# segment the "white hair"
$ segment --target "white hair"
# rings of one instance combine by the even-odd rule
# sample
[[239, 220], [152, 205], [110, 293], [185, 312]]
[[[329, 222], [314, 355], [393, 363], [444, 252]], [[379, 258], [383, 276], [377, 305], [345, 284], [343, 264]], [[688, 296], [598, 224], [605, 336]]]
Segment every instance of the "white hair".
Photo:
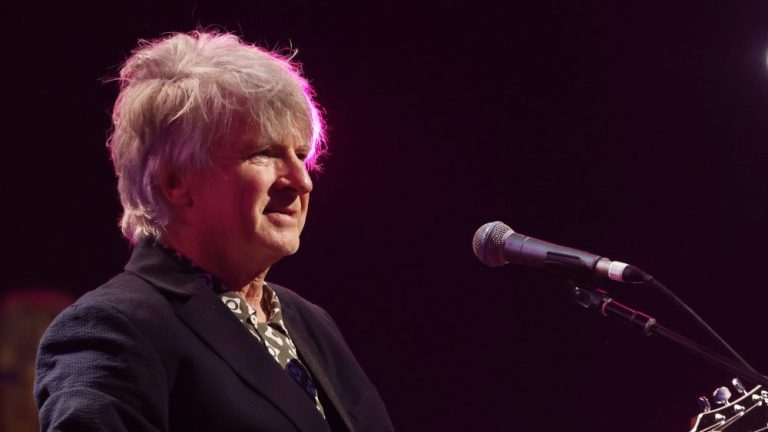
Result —
[[118, 189], [123, 209], [120, 225], [124, 236], [133, 242], [148, 236], [159, 238], [170, 219], [170, 209], [159, 186], [160, 170], [165, 167], [180, 173], [209, 167], [213, 144], [230, 132], [235, 122], [244, 121], [257, 130], [262, 139], [288, 139], [310, 144], [310, 153], [306, 163], [309, 169], [317, 168], [317, 159], [325, 148], [324, 125], [310, 85], [301, 75], [299, 67], [288, 58], [243, 42], [233, 34], [198, 31], [187, 34], [175, 34], [153, 41], [142, 41], [122, 67], [119, 74], [120, 91], [112, 113], [113, 129], [108, 143], [118, 180]]

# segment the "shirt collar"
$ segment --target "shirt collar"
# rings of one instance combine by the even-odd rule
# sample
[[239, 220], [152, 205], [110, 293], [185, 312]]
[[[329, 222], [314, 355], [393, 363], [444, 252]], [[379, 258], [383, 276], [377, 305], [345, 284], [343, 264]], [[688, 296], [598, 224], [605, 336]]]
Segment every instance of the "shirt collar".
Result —
[[[256, 311], [249, 305], [234, 291], [228, 291], [219, 294], [219, 296], [234, 314], [243, 322], [251, 322], [255, 327], [256, 323]], [[280, 330], [287, 334], [282, 316], [280, 304], [277, 294], [266, 283], [263, 288], [265, 302], [267, 302], [267, 317], [266, 324], [271, 325], [277, 325]]]

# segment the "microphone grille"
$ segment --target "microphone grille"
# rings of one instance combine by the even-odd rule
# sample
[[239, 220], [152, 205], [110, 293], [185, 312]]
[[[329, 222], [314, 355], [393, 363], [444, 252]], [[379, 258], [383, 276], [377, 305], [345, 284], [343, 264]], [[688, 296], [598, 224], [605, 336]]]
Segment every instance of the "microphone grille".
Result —
[[502, 265], [506, 263], [500, 253], [503, 242], [508, 233], [513, 232], [511, 228], [502, 222], [497, 221], [487, 223], [480, 227], [476, 232], [473, 238], [473, 250], [476, 257], [487, 266], [494, 267]]

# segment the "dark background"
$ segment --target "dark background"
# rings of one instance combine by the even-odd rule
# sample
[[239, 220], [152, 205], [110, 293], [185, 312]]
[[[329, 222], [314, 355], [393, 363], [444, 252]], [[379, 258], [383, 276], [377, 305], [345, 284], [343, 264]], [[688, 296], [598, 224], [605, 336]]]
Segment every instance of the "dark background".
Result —
[[[105, 142], [116, 84], [106, 83], [139, 39], [216, 24], [264, 47], [294, 47], [324, 106], [330, 127], [330, 154], [316, 182], [301, 251], [273, 268], [270, 279], [288, 285], [329, 310], [382, 395], [398, 430], [686, 431], [698, 397], [727, 382], [730, 377], [669, 343], [645, 338], [618, 321], [602, 318], [573, 304], [564, 285], [537, 270], [517, 267], [485, 268], [474, 258], [469, 244], [475, 230], [486, 221], [503, 220], [519, 232], [634, 263], [656, 276], [698, 311], [759, 370], [768, 371], [768, 349], [764, 347], [766, 299], [768, 151], [768, 3], [675, 1], [383, 2], [338, 3], [301, 1], [70, 2], [36, 1], [0, 6], [3, 162], [0, 179], [3, 290], [47, 286], [78, 296], [119, 272], [130, 251], [116, 226], [120, 210]], [[650, 288], [602, 284], [615, 298], [653, 315], [663, 323], [699, 340], [707, 341], [668, 301]]]

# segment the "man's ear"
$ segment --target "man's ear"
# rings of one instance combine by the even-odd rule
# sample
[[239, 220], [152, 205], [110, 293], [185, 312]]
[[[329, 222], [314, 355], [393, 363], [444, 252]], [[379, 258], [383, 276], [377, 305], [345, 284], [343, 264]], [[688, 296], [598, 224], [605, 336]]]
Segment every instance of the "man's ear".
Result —
[[160, 187], [167, 202], [173, 206], [187, 207], [192, 205], [192, 197], [190, 193], [188, 182], [186, 176], [181, 175], [175, 170], [167, 166], [160, 168]]

